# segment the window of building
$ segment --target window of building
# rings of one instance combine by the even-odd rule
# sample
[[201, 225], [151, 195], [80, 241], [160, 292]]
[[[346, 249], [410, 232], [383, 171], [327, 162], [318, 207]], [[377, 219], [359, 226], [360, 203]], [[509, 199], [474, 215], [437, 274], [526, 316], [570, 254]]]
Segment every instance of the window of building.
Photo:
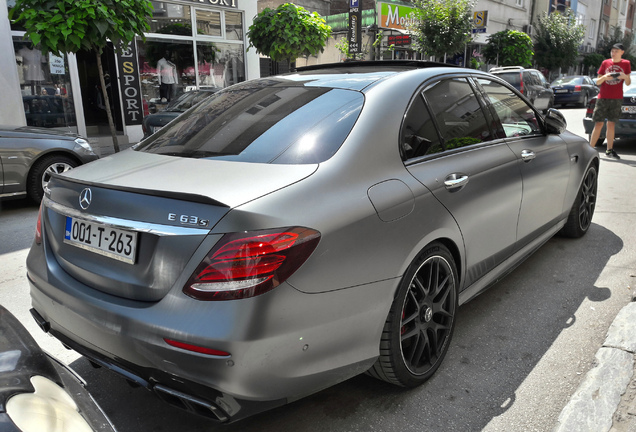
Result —
[[70, 129], [77, 133], [77, 124], [71, 89], [67, 55], [44, 54], [37, 47], [33, 47], [32, 43], [20, 37], [13, 36], [13, 40], [15, 56], [27, 125], [50, 128], [59, 128]]
[[151, 25], [151, 33], [147, 34], [145, 42], [137, 41], [141, 77], [142, 95], [151, 113], [163, 110], [170, 101], [187, 91], [203, 87], [223, 88], [246, 80], [243, 40], [244, 36], [243, 13], [221, 9], [206, 9], [164, 2], [152, 1], [154, 9]]
[[594, 39], [594, 35], [596, 34], [596, 20], [592, 19], [588, 28], [588, 38], [590, 39]]

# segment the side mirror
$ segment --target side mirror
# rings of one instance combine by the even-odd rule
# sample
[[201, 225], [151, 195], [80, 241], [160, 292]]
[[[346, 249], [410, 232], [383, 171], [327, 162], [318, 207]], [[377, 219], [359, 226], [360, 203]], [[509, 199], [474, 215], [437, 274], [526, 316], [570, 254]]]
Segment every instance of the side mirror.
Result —
[[565, 118], [562, 113], [558, 110], [553, 108], [549, 108], [544, 118], [545, 123], [549, 134], [560, 134], [564, 132], [567, 128], [567, 122]]

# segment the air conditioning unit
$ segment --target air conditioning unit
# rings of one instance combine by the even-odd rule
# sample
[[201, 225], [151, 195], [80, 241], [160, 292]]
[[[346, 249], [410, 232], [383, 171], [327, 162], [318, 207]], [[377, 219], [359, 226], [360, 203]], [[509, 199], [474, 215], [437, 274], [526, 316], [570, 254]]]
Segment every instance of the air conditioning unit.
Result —
[[531, 36], [533, 35], [533, 26], [530, 24], [528, 24], [523, 26], [523, 32], [524, 32]]

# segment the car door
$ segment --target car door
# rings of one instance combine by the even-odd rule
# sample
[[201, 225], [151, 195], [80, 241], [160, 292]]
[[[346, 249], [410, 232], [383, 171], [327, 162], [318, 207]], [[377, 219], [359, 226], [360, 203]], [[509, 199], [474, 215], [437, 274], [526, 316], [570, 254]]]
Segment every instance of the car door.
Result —
[[466, 277], [464, 286], [467, 287], [504, 260], [514, 248], [522, 190], [520, 173], [515, 156], [507, 144], [492, 131], [482, 104], [466, 78], [450, 78], [436, 81], [426, 85], [421, 93], [415, 97], [407, 113], [402, 130], [403, 156], [408, 171], [421, 183], [428, 188], [449, 211], [456, 221], [464, 239]]
[[563, 215], [565, 197], [569, 176], [570, 157], [565, 144], [558, 135], [548, 135], [544, 133], [537, 117], [537, 113], [511, 90], [502, 84], [482, 77], [476, 80], [485, 92], [492, 105], [494, 113], [502, 124], [508, 145], [515, 155], [523, 183], [523, 196], [520, 209], [517, 236], [520, 248], [527, 243], [552, 227]]

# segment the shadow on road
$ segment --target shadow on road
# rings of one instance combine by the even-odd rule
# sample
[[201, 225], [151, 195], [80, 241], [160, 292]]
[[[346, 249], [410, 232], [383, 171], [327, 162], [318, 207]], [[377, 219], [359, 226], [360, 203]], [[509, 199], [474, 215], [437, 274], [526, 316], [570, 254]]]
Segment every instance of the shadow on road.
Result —
[[[116, 375], [103, 369], [94, 370], [84, 358], [70, 365], [88, 381], [89, 389], [120, 432], [169, 431], [245, 432], [290, 431], [380, 431], [431, 430], [439, 431], [482, 430], [491, 421], [515, 405], [517, 391], [562, 332], [577, 321], [577, 312], [585, 301], [596, 303], [607, 301], [613, 295], [609, 288], [594, 286], [611, 256], [623, 249], [622, 240], [604, 227], [594, 224], [586, 236], [577, 240], [555, 237], [506, 278], [479, 297], [460, 308], [458, 324], [448, 355], [436, 375], [424, 385], [412, 390], [398, 388], [362, 375], [285, 406], [228, 426], [218, 426], [207, 420], [166, 405], [144, 389], [132, 388]], [[572, 369], [589, 367], [577, 358], [572, 358]], [[545, 383], [556, 387], [560, 383]]]

